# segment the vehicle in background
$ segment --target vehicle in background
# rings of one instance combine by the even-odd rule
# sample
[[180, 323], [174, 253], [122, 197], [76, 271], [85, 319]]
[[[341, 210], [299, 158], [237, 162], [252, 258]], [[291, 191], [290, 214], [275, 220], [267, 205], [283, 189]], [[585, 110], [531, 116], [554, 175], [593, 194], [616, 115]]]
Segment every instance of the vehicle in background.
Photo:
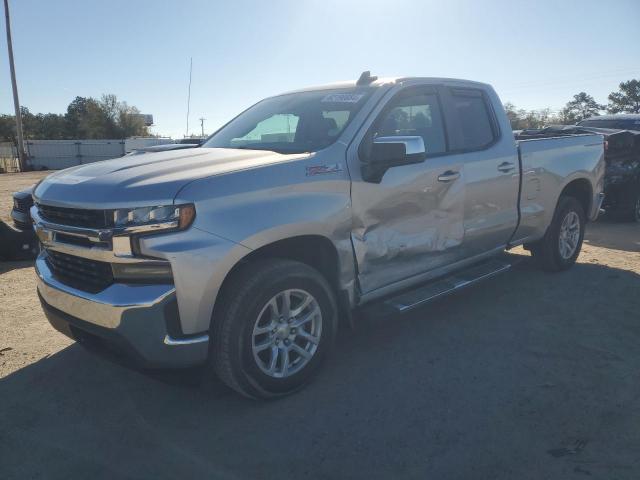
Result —
[[167, 144], [176, 143], [171, 138], [165, 137], [129, 137], [124, 140], [124, 154], [127, 154], [133, 151], [150, 147], [158, 145], [163, 145]]
[[569, 135], [597, 133], [603, 135], [606, 141], [605, 160], [606, 167], [604, 189], [605, 197], [603, 205], [608, 217], [619, 220], [640, 222], [640, 130], [623, 130], [599, 128], [588, 126], [576, 125], [578, 126], [552, 126], [542, 129], [530, 129], [520, 132], [516, 138], [536, 138], [555, 137]]
[[150, 367], [176, 367], [204, 363], [228, 386], [249, 397], [273, 397], [296, 391], [313, 376], [331, 349], [339, 321], [351, 322], [353, 310], [364, 308], [401, 313], [510, 268], [501, 252], [523, 244], [543, 268], [551, 272], [571, 268], [580, 252], [586, 223], [596, 219], [601, 205], [604, 173], [604, 141], [601, 134], [588, 134], [515, 141], [503, 106], [491, 85], [470, 81], [439, 78], [375, 78], [365, 72], [359, 80], [296, 91], [265, 99], [234, 118], [197, 149], [149, 153], [142, 159], [130, 156], [53, 173], [36, 186], [31, 214], [43, 249], [36, 262], [39, 297], [51, 325], [72, 338], [100, 337]]
[[610, 129], [619, 130], [627, 130], [640, 131], [640, 114], [613, 114], [611, 115], [594, 116], [576, 123], [578, 126]]
[[32, 193], [35, 185], [13, 194], [13, 207], [11, 213], [11, 217], [13, 221], [15, 228], [19, 230], [33, 230], [33, 226], [31, 217], [30, 210], [33, 205]]
[[153, 153], [170, 151], [177, 150], [183, 150], [193, 148], [197, 148], [201, 145], [196, 144], [176, 143], [172, 143], [170, 144], [165, 144], [142, 148], [134, 150], [127, 154], [127, 156], [136, 155], [147, 153]]
[[202, 144], [206, 139], [207, 138], [193, 137], [187, 137], [189, 138], [178, 139], [180, 140], [175, 140], [174, 143], [181, 144], [186, 144], [198, 146], [202, 145]]
[[29, 209], [33, 206], [32, 192], [34, 187], [33, 186], [13, 194], [13, 207], [11, 212], [11, 216], [13, 223], [13, 228], [5, 223], [0, 221], [0, 258], [7, 260], [23, 260], [35, 258], [38, 252], [38, 241], [34, 231]]

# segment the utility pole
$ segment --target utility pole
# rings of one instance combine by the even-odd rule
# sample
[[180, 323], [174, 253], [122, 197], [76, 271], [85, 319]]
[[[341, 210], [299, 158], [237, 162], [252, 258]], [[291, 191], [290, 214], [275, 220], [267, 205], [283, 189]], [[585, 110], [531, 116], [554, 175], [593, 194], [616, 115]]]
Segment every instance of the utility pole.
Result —
[[17, 88], [14, 59], [13, 54], [8, 0], [4, 0], [6, 26], [7, 42], [11, 76], [16, 123], [16, 127], [18, 143], [18, 149], [19, 165], [20, 171], [26, 171], [27, 165], [27, 161], [24, 147], [24, 143], [21, 114]]
[[201, 128], [201, 136], [203, 139], [205, 135], [204, 132], [204, 120], [207, 120], [204, 118], [200, 118]]
[[[190, 65], [189, 76], [188, 93], [187, 110], [186, 129], [186, 133], [185, 138], [189, 136], [189, 126], [190, 104], [190, 93], [191, 89], [192, 71], [192, 57], [190, 57]], [[5, 0], [6, 3], [7, 0]]]

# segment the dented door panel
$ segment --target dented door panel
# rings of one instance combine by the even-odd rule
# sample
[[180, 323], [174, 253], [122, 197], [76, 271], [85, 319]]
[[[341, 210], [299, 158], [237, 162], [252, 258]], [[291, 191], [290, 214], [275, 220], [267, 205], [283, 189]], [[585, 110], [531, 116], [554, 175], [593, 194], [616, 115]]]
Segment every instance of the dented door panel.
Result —
[[[445, 156], [428, 159], [421, 164], [392, 168], [386, 172], [380, 184], [357, 181], [352, 184], [352, 203], [354, 223], [352, 241], [358, 267], [361, 292], [365, 293], [451, 263], [463, 258], [465, 186], [463, 164], [451, 164], [452, 158]], [[453, 182], [440, 182], [437, 177], [447, 170], [460, 172], [460, 177]]]

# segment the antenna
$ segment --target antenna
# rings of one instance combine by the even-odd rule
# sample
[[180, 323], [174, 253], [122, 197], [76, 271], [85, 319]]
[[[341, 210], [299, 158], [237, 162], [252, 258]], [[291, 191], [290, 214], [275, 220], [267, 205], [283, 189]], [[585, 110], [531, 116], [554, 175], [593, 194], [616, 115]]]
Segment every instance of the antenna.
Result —
[[356, 83], [357, 86], [362, 86], [367, 85], [373, 82], [379, 78], [376, 76], [371, 76], [370, 71], [364, 71], [360, 76], [357, 82]]
[[186, 133], [185, 137], [188, 137], [189, 133], [189, 126], [190, 104], [190, 93], [191, 89], [192, 71], [192, 57], [190, 57], [190, 65], [189, 76], [188, 93], [187, 108], [186, 129]]

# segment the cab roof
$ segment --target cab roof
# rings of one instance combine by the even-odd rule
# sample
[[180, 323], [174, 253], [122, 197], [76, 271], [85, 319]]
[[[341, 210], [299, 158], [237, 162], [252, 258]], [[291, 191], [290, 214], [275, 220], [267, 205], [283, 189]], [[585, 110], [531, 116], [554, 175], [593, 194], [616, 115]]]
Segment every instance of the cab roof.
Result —
[[488, 84], [471, 80], [441, 77], [384, 77], [378, 78], [366, 84], [358, 84], [357, 80], [342, 81], [338, 82], [320, 85], [312, 86], [285, 92], [280, 95], [295, 93], [339, 89], [346, 89], [360, 87], [380, 87], [405, 83], [409, 83], [415, 81], [427, 81], [430, 83], [445, 83], [454, 84], [457, 86], [471, 86], [483, 88], [491, 88]]

